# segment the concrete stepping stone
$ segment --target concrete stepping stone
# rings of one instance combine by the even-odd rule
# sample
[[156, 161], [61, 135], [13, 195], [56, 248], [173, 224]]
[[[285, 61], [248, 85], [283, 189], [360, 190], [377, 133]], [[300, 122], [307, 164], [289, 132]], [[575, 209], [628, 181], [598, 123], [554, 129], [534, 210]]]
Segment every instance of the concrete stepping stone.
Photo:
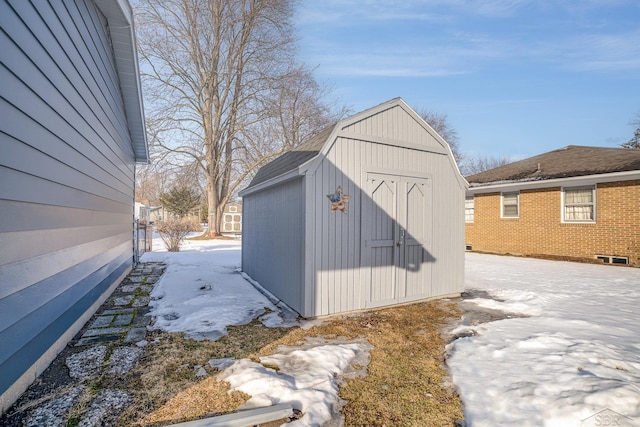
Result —
[[92, 323], [90, 327], [91, 329], [96, 328], [101, 328], [110, 326], [110, 325], [114, 318], [113, 316], [98, 316]]
[[150, 301], [150, 297], [148, 296], [137, 296], [133, 302], [132, 306], [135, 307], [140, 307], [149, 305]]
[[124, 340], [124, 342], [137, 342], [143, 340], [146, 336], [146, 332], [147, 332], [146, 328], [139, 327], [141, 328], [134, 328], [130, 329], [126, 336]]
[[135, 309], [128, 307], [122, 307], [118, 308], [106, 310], [105, 310], [100, 314], [103, 315], [112, 315], [117, 314], [132, 313], [136, 310]]
[[116, 306], [125, 306], [129, 304], [134, 297], [133, 295], [124, 295], [126, 296], [122, 296], [114, 298], [113, 303]]
[[46, 426], [55, 427], [67, 425], [67, 415], [71, 408], [74, 406], [80, 395], [86, 388], [85, 386], [78, 386], [65, 393], [60, 397], [50, 400], [36, 408], [26, 419], [25, 424], [28, 427], [35, 427]]
[[98, 373], [105, 358], [107, 351], [107, 346], [96, 346], [80, 352], [72, 354], [65, 359], [66, 366], [69, 368], [69, 375], [73, 378], [77, 379], [87, 377]]
[[87, 330], [81, 337], [89, 337], [103, 335], [107, 335], [122, 334], [126, 331], [126, 327], [108, 327], [110, 328], [105, 328], [91, 329]]
[[119, 347], [114, 350], [110, 358], [110, 367], [107, 373], [114, 375], [122, 375], [130, 371], [134, 366], [138, 359], [142, 354], [143, 350], [141, 348], [130, 346], [122, 346], [124, 347]]
[[89, 409], [79, 422], [78, 427], [94, 427], [110, 425], [109, 421], [117, 416], [122, 409], [126, 406], [130, 399], [130, 395], [126, 392], [115, 390], [103, 390], [98, 393], [91, 404]]
[[116, 316], [114, 321], [113, 322], [113, 326], [125, 326], [130, 325], [134, 317], [133, 314], [121, 314]]

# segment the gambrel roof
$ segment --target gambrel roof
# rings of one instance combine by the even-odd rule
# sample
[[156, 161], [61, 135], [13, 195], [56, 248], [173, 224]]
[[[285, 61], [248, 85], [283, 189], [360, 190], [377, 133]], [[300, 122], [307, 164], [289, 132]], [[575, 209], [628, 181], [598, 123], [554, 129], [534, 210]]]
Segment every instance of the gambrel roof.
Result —
[[[384, 144], [432, 152], [448, 156], [457, 173], [457, 178], [461, 186], [467, 187], [467, 183], [459, 172], [448, 143], [439, 135], [414, 111], [406, 103], [403, 99], [398, 97], [390, 100], [341, 120], [323, 130], [291, 151], [287, 152], [259, 169], [256, 175], [247, 187], [240, 192], [241, 196], [272, 185], [278, 182], [306, 173], [307, 166], [314, 168], [314, 161], [326, 154], [337, 137], [354, 138]], [[404, 111], [406, 117], [431, 137], [433, 142], [428, 144], [405, 141], [400, 137], [392, 137], [382, 138], [349, 129], [354, 125], [376, 115], [394, 109]]]
[[264, 166], [260, 169], [247, 188], [250, 188], [293, 170], [307, 161], [318, 155], [320, 151], [336, 126], [336, 123], [326, 128], [316, 135], [295, 148], [291, 151], [285, 153]]
[[537, 181], [541, 181], [628, 172], [640, 171], [640, 150], [635, 150], [620, 148], [597, 147], [569, 145], [565, 147], [469, 176], [467, 178], [471, 188]]

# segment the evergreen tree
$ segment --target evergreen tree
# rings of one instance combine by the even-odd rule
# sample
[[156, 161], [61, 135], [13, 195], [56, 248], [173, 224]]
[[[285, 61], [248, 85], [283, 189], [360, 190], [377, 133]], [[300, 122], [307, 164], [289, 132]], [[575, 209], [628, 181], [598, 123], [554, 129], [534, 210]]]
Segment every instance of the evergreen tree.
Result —
[[160, 197], [160, 201], [167, 210], [180, 218], [187, 216], [191, 210], [198, 206], [200, 202], [200, 193], [187, 187], [173, 187], [169, 192], [163, 193]]

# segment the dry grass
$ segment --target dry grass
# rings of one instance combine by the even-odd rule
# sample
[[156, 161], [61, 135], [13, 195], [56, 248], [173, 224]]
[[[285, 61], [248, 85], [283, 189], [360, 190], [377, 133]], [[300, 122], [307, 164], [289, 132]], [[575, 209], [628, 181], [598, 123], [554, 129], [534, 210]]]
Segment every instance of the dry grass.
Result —
[[160, 426], [216, 414], [233, 412], [250, 397], [238, 392], [229, 393], [227, 383], [215, 381], [215, 375], [202, 379], [195, 376], [194, 365], [205, 365], [209, 359], [222, 357], [251, 358], [255, 360], [260, 356], [274, 353], [279, 345], [299, 345], [309, 336], [321, 336], [328, 338], [343, 336], [348, 338], [365, 337], [375, 347], [372, 351], [367, 376], [350, 380], [341, 387], [340, 396], [348, 402], [343, 411], [346, 426], [453, 426], [456, 420], [462, 418], [461, 404], [457, 395], [443, 386], [447, 374], [442, 361], [444, 343], [438, 332], [456, 313], [455, 305], [440, 301], [432, 301], [333, 318], [308, 330], [267, 328], [256, 322], [243, 326], [231, 327], [229, 335], [215, 342], [186, 340], [174, 334], [154, 333], [161, 338], [160, 342], [147, 347], [143, 358], [129, 378], [129, 388], [135, 395], [135, 402], [119, 421], [121, 425]]
[[289, 330], [280, 328], [267, 328], [255, 321], [247, 325], [228, 328], [230, 334], [214, 342], [186, 339], [177, 334], [153, 332], [148, 340], [160, 338], [159, 342], [147, 346], [143, 356], [135, 367], [125, 379], [129, 383], [125, 386], [134, 396], [134, 402], [120, 418], [118, 424], [124, 426], [136, 425], [149, 426], [157, 426], [180, 422], [213, 414], [222, 414], [236, 411], [249, 397], [239, 392], [228, 393], [229, 384], [216, 382], [214, 377], [196, 377], [194, 366], [199, 365], [203, 367], [210, 373], [216, 373], [207, 363], [209, 359], [226, 357], [243, 358], [250, 357], [262, 347], [286, 334]]

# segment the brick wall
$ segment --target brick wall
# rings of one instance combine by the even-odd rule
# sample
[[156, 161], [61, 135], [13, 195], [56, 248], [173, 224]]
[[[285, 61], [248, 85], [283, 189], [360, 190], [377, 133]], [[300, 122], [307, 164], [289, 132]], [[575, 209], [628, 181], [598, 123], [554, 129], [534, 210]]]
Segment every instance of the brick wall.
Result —
[[628, 257], [630, 264], [640, 266], [640, 180], [598, 184], [596, 188], [596, 223], [562, 223], [561, 194], [561, 187], [520, 191], [520, 218], [500, 218], [501, 193], [475, 194], [475, 212], [473, 223], [466, 223], [466, 245], [472, 245], [474, 251], [480, 251], [540, 256], [578, 258], [592, 260], [598, 255], [607, 255]]

